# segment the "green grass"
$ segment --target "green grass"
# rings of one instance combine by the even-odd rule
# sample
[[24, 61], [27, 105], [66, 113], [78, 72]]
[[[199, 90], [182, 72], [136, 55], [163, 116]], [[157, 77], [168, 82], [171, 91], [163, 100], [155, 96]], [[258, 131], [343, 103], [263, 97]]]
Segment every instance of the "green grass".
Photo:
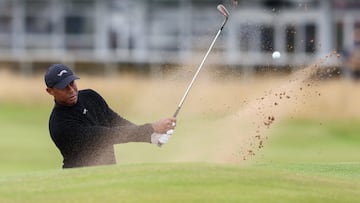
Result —
[[[141, 202], [357, 202], [360, 197], [360, 179], [358, 175], [354, 177], [342, 176], [352, 170], [355, 175], [360, 173], [360, 164], [347, 164], [328, 165], [284, 165], [280, 166], [258, 165], [247, 167], [231, 166], [197, 163], [167, 164], [138, 164], [88, 168], [59, 171], [49, 171], [10, 177], [0, 180], [0, 195], [4, 202]], [[323, 173], [323, 168], [332, 168], [331, 173]]]
[[0, 149], [0, 163], [1, 161], [0, 173], [4, 174], [11, 173], [25, 172], [37, 170], [48, 169], [61, 166], [61, 158], [57, 150], [49, 137], [48, 128], [48, 117], [51, 110], [51, 106], [37, 106], [33, 105], [27, 106], [15, 104], [7, 104], [0, 104], [0, 123], [1, 127], [0, 131], [1, 136]]
[[[50, 139], [47, 126], [51, 105], [34, 105], [0, 104], [0, 132], [1, 136], [0, 149], [0, 202], [141, 202], [280, 202], [358, 202], [360, 195], [360, 121], [355, 119], [333, 121], [289, 120], [279, 123], [271, 130], [271, 134], [260, 154], [254, 157], [254, 163], [241, 165], [214, 164], [202, 162], [192, 163], [184, 162], [174, 163], [167, 161], [161, 164], [159, 160], [168, 160], [177, 153], [170, 149], [180, 149], [185, 145], [180, 138], [160, 150], [153, 146], [133, 144], [127, 145], [122, 150], [126, 150], [126, 154], [119, 165], [65, 170], [61, 169], [61, 156]], [[186, 129], [194, 129], [193, 125], [205, 125], [208, 119], [190, 119], [190, 124], [181, 128], [186, 134]], [[156, 152], [147, 153], [150, 147]], [[132, 157], [137, 161], [131, 162]]]
[[321, 122], [308, 120], [290, 120], [282, 123], [278, 127], [273, 129], [271, 137], [267, 144], [270, 147], [266, 147], [263, 151], [264, 156], [267, 161], [272, 161], [290, 163], [326, 163], [359, 161], [360, 159], [359, 151], [360, 147], [360, 124], [359, 120], [342, 120]]

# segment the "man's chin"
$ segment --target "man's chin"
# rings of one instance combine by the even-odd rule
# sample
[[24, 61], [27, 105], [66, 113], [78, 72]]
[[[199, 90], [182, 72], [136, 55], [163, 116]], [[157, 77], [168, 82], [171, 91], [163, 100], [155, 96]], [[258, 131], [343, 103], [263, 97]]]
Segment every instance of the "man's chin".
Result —
[[69, 97], [68, 104], [71, 105], [75, 105], [77, 102], [77, 98], [78, 100], [77, 96], [75, 96], [70, 98]]

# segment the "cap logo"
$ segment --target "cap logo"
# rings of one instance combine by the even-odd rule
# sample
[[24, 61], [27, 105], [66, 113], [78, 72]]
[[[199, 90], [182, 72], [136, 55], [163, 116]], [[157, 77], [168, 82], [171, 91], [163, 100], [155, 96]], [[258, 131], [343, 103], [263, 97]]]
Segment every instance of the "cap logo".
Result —
[[63, 70], [58, 73], [60, 74], [56, 74], [60, 77], [64, 74], [68, 72], [69, 71]]

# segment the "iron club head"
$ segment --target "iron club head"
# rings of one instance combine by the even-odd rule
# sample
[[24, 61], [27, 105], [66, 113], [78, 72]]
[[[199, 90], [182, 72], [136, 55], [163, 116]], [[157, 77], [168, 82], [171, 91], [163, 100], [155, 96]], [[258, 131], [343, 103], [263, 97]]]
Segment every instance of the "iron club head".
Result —
[[227, 18], [229, 17], [229, 13], [227, 9], [226, 9], [224, 5], [220, 4], [217, 6], [217, 10], [220, 12]]

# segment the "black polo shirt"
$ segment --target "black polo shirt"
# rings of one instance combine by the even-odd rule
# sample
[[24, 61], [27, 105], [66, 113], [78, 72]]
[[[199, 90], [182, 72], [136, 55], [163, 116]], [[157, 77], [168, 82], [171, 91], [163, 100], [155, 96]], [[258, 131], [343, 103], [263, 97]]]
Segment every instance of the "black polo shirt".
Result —
[[53, 141], [60, 151], [63, 157], [63, 168], [77, 167], [99, 165], [115, 164], [116, 162], [114, 151], [114, 144], [131, 142], [150, 142], [153, 131], [152, 124], [136, 125], [120, 116], [111, 109], [100, 95], [92, 90], [88, 89], [79, 91], [77, 104], [70, 106], [63, 106], [55, 102], [55, 105], [50, 116], [49, 127], [50, 134]]

